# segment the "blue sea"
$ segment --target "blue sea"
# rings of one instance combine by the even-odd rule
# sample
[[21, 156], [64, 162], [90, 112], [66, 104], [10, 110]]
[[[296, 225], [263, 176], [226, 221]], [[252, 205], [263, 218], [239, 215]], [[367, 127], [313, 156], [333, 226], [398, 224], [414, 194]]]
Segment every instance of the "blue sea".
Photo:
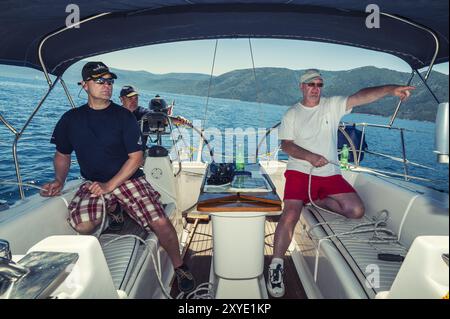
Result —
[[[18, 145], [18, 155], [23, 182], [40, 185], [53, 179], [53, 157], [55, 149], [49, 142], [55, 124], [64, 112], [70, 109], [70, 105], [61, 86], [57, 85], [20, 139]], [[435, 180], [433, 182], [417, 181], [416, 182], [448, 193], [448, 165], [438, 164], [433, 152], [435, 123], [397, 119], [394, 126], [405, 128], [406, 155], [409, 161], [421, 164], [430, 168], [408, 165], [409, 175]], [[233, 100], [210, 98], [208, 102], [206, 128], [212, 127], [218, 129], [249, 128], [269, 128], [278, 123], [289, 106], [270, 105]], [[0, 77], [0, 113], [17, 131], [21, 128], [47, 90], [47, 83], [39, 79], [34, 80]], [[0, 199], [12, 204], [19, 199], [17, 186], [1, 184], [2, 181], [16, 181], [12, 151], [14, 135], [0, 122]], [[147, 91], [140, 91], [140, 105], [147, 106], [150, 99], [159, 94], [169, 102], [175, 100], [174, 115], [181, 115], [188, 119], [200, 121], [204, 119], [207, 99], [202, 97]], [[366, 139], [370, 151], [384, 154], [399, 158], [403, 157], [400, 139], [400, 131], [375, 128], [367, 128]], [[366, 154], [362, 165], [376, 169], [404, 173], [403, 163], [385, 158], [379, 155]], [[361, 114], [349, 114], [343, 118], [344, 122], [383, 124], [388, 124], [390, 118]], [[80, 93], [77, 85], [68, 83], [69, 89], [77, 106], [86, 102], [85, 92]], [[75, 156], [72, 156], [73, 162], [69, 175], [68, 180], [80, 178]], [[113, 100], [119, 104], [118, 94], [121, 83], [117, 83], [113, 95]], [[25, 193], [28, 197], [38, 191], [33, 188], [25, 187]], [[280, 153], [278, 158], [285, 159], [287, 155]], [[214, 150], [219, 154], [228, 150]]]

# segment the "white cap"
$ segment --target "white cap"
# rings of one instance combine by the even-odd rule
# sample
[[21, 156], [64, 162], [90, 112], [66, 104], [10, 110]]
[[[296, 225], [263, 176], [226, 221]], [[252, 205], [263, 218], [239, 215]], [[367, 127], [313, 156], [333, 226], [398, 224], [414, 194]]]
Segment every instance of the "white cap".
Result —
[[305, 72], [300, 78], [300, 83], [309, 83], [313, 80], [319, 78], [323, 80], [320, 71], [316, 69], [309, 69], [305, 71]]

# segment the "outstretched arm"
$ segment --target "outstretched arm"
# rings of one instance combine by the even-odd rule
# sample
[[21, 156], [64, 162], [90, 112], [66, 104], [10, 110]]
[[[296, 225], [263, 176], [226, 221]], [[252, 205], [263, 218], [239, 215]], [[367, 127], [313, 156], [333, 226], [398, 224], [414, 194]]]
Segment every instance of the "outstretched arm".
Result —
[[402, 100], [406, 99], [410, 96], [411, 92], [410, 91], [416, 88], [413, 86], [387, 85], [383, 86], [373, 87], [363, 89], [352, 95], [348, 98], [347, 103], [347, 111], [354, 107], [374, 102], [388, 95], [397, 96]]

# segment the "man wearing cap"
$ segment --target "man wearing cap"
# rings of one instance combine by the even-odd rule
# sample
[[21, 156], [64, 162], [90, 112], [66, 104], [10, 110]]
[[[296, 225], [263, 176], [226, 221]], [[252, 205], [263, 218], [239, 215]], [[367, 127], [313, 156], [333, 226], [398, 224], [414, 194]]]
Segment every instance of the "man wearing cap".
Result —
[[[133, 86], [127, 85], [122, 87], [119, 97], [122, 103], [122, 106], [132, 112], [138, 122], [141, 121], [142, 117], [148, 113], [149, 113], [149, 110], [144, 108], [145, 107], [138, 106], [139, 99], [139, 95], [136, 89]], [[148, 136], [142, 135], [142, 143], [145, 147], [147, 143]], [[149, 129], [144, 129], [147, 131]]]
[[[138, 122], [142, 119], [145, 114], [151, 113], [152, 104], [156, 101], [160, 103], [165, 102], [159, 95], [156, 95], [154, 99], [151, 100], [149, 104], [150, 110], [140, 106], [138, 106], [139, 96], [138, 92], [133, 86], [129, 85], [124, 85], [120, 93], [120, 98], [123, 107], [124, 107], [133, 113], [135, 117]], [[182, 125], [191, 124], [188, 120], [183, 117], [179, 116], [176, 117], [172, 116], [172, 106], [170, 106], [166, 115], [170, 116], [172, 123], [176, 125]], [[143, 145], [146, 145], [147, 140], [148, 136], [142, 135]], [[149, 128], [144, 127], [144, 131], [149, 131]], [[144, 125], [148, 125], [148, 123], [144, 123]]]
[[337, 134], [340, 120], [345, 114], [349, 114], [353, 107], [370, 103], [389, 95], [397, 96], [402, 100], [407, 98], [415, 87], [410, 86], [388, 85], [363, 89], [348, 97], [344, 96], [336, 96], [327, 98], [321, 97], [324, 81], [320, 72], [315, 69], [309, 69], [304, 72], [300, 79], [300, 89], [303, 94], [303, 99], [287, 111], [283, 117], [279, 131], [279, 135], [282, 150], [290, 156], [285, 174], [286, 179], [284, 195], [284, 208], [275, 232], [273, 257], [269, 270], [267, 287], [270, 294], [274, 297], [280, 297], [284, 295], [285, 289], [283, 281], [283, 257], [292, 239], [294, 228], [298, 221], [303, 205], [309, 203], [309, 174], [312, 173], [311, 188], [311, 198], [315, 204], [342, 215], [348, 218], [361, 218], [364, 214], [364, 204], [352, 186], [342, 177], [339, 166], [332, 164], [338, 162], [337, 143]]
[[191, 291], [195, 284], [194, 278], [182, 261], [179, 250], [179, 244], [176, 232], [159, 201], [160, 194], [156, 192], [146, 180], [143, 171], [139, 169], [143, 161], [143, 155], [140, 131], [135, 118], [129, 111], [111, 101], [113, 83], [117, 76], [109, 70], [107, 66], [101, 62], [88, 62], [82, 69], [82, 86], [88, 96], [88, 103], [65, 113], [57, 123], [50, 142], [57, 146], [54, 158], [55, 180], [42, 186], [41, 196], [54, 196], [59, 195], [64, 185], [70, 167], [71, 153], [75, 150], [82, 177], [87, 181], [81, 185], [68, 207], [70, 225], [80, 234], [91, 234], [102, 222], [103, 215], [117, 206], [123, 207], [132, 219], [148, 231], [152, 230], [158, 238], [161, 245], [166, 251], [171, 259], [176, 272], [180, 291]]

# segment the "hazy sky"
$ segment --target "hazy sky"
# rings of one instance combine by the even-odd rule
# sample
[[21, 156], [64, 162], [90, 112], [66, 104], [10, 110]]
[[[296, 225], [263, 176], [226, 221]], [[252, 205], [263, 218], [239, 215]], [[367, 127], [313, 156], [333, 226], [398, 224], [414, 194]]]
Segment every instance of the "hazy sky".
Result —
[[[388, 54], [362, 49], [340, 45], [294, 40], [260, 39], [251, 39], [255, 67], [282, 67], [293, 69], [318, 68], [324, 70], [344, 70], [369, 65], [402, 71], [410, 72], [410, 67], [400, 59]], [[199, 40], [155, 45], [101, 55], [95, 58], [103, 61], [109, 66], [122, 69], [137, 70], [143, 70], [159, 74], [175, 72], [182, 72], [210, 74], [214, 57], [215, 40]], [[248, 39], [223, 39], [218, 42], [214, 71], [214, 75], [219, 75], [232, 70], [248, 68], [252, 68], [252, 62], [249, 43]], [[449, 63], [444, 63], [433, 68], [443, 73], [448, 74]]]

